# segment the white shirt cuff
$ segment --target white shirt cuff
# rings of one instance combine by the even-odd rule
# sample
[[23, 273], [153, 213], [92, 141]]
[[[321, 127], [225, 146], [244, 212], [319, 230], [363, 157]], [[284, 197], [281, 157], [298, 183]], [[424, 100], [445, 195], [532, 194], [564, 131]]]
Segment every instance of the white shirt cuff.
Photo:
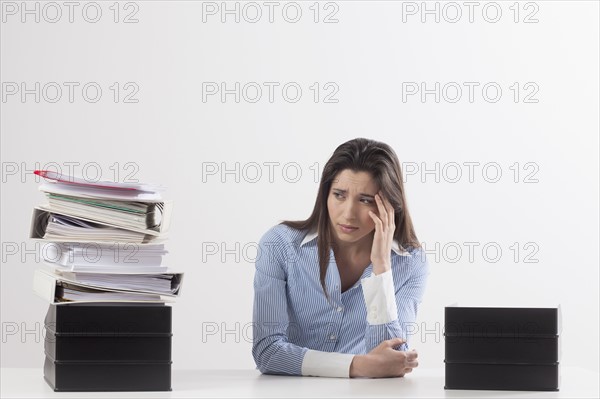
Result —
[[350, 374], [350, 365], [355, 355], [331, 352], [327, 352], [312, 350], [309, 349], [305, 354], [303, 359], [301, 372], [303, 376], [332, 377], [349, 378]]
[[367, 320], [370, 325], [378, 325], [388, 323], [398, 319], [398, 312], [395, 298], [393, 278], [391, 270], [378, 275], [371, 274], [371, 276], [361, 280], [363, 294], [367, 311]]

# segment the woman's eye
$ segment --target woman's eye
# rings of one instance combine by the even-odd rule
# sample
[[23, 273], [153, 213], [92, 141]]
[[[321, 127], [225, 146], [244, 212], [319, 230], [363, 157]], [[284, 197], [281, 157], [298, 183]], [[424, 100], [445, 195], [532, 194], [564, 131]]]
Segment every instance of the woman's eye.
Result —
[[339, 198], [343, 196], [339, 193], [335, 193], [335, 191], [333, 194], [335, 198]]
[[373, 204], [373, 201], [369, 199], [363, 199], [362, 201], [366, 204], [370, 205]]

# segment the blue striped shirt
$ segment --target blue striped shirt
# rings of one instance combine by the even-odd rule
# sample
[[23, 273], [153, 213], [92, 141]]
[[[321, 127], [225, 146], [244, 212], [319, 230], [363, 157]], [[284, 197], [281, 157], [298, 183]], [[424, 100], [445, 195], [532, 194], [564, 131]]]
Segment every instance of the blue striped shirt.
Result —
[[[365, 354], [385, 340], [400, 337], [408, 341], [407, 326], [415, 323], [418, 305], [422, 299], [429, 271], [424, 252], [420, 249], [403, 250], [394, 240], [391, 255], [391, 271], [375, 276], [372, 272], [372, 263], [365, 269], [360, 279], [348, 290], [341, 292], [341, 282], [333, 251], [330, 249], [330, 260], [325, 279], [330, 301], [324, 295], [319, 278], [319, 268], [316, 233], [299, 230], [280, 224], [267, 231], [260, 240], [255, 266], [253, 324], [253, 356], [258, 369], [263, 373], [297, 375], [348, 376], [350, 363], [354, 354]], [[338, 356], [333, 352], [351, 355]]]

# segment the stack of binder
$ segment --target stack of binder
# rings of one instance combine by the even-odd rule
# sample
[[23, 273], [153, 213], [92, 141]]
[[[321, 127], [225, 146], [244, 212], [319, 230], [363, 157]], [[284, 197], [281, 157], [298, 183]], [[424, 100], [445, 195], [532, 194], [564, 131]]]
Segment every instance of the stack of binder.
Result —
[[558, 391], [559, 387], [560, 331], [560, 308], [510, 308], [456, 307], [445, 307], [445, 389], [511, 390]]
[[128, 391], [171, 390], [171, 307], [166, 305], [180, 295], [183, 273], [172, 272], [162, 261], [167, 252], [164, 247], [169, 226], [172, 202], [162, 200], [157, 186], [103, 182], [90, 183], [80, 178], [44, 171], [34, 171], [47, 179], [39, 188], [47, 195], [48, 203], [34, 208], [31, 225], [30, 238], [44, 242], [41, 255], [47, 266], [34, 272], [34, 292], [51, 303], [45, 321], [46, 328], [44, 377], [55, 391]]

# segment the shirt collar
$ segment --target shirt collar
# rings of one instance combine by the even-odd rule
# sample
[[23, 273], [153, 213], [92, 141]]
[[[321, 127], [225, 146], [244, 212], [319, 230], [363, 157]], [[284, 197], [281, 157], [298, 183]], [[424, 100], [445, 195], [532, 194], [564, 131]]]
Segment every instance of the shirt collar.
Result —
[[[401, 256], [411, 256], [402, 246], [401, 247], [397, 241], [398, 240], [393, 240], [392, 245], [392, 250], [397, 254]], [[306, 235], [300, 245], [301, 248], [304, 244], [305, 244], [315, 239], [318, 235], [317, 231], [313, 230], [306, 234]]]

